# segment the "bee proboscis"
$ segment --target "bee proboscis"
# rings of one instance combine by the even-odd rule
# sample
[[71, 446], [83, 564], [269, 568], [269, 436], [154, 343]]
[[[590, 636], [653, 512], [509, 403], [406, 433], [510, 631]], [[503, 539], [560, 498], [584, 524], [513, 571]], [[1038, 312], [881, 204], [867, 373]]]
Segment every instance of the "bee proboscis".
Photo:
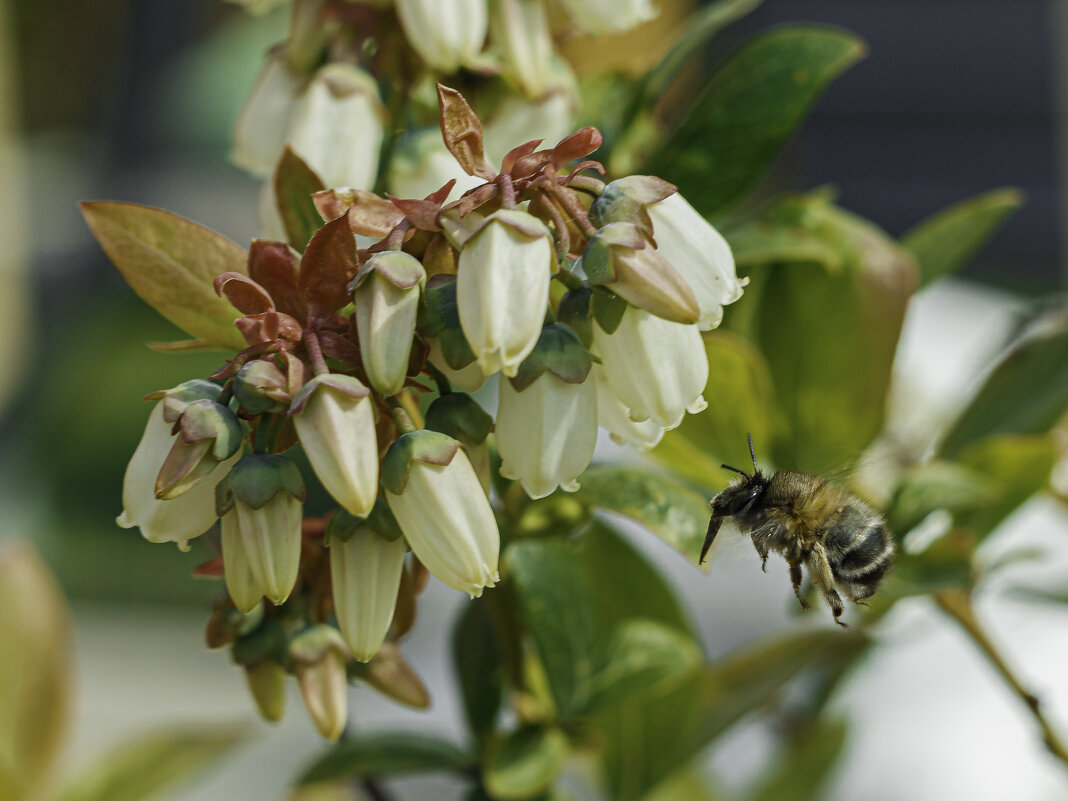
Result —
[[754, 469], [752, 475], [725, 463], [722, 467], [741, 475], [712, 500], [712, 514], [700, 556], [703, 562], [724, 520], [731, 517], [741, 532], [750, 536], [765, 570], [769, 551], [780, 552], [787, 562], [795, 595], [803, 608], [809, 607], [801, 592], [802, 566], [806, 566], [811, 581], [824, 596], [838, 625], [848, 627], [840, 618], [844, 610], [842, 595], [859, 604], [874, 593], [894, 562], [894, 544], [882, 515], [851, 493], [816, 474], [781, 470], [768, 477], [758, 470], [751, 434], [748, 439]]

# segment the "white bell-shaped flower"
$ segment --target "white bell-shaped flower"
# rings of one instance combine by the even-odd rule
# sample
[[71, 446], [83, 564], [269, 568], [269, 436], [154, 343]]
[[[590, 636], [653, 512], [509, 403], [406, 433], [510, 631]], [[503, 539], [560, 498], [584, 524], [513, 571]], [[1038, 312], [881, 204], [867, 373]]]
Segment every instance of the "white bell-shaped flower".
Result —
[[395, 521], [381, 500], [366, 522], [352, 517], [341, 511], [332, 517], [327, 532], [334, 606], [339, 628], [346, 643], [357, 660], [365, 662], [370, 660], [383, 644], [393, 618], [407, 546]]
[[367, 516], [373, 507], [378, 490], [379, 462], [373, 408], [369, 390], [355, 377], [336, 374], [323, 374], [315, 377], [305, 385], [294, 399], [289, 411], [301, 444], [316, 475], [333, 498], [350, 513], [358, 517]]
[[498, 568], [500, 535], [492, 509], [477, 476], [459, 443], [446, 435], [425, 429], [401, 435], [391, 446], [384, 460], [382, 483], [386, 500], [414, 554], [431, 572], [448, 585], [476, 597], [499, 580]]
[[615, 443], [622, 445], [632, 445], [642, 450], [647, 450], [656, 446], [663, 437], [664, 428], [651, 418], [640, 422], [632, 419], [630, 411], [615, 394], [609, 385], [603, 369], [600, 365], [593, 365], [591, 379], [594, 383], [597, 395], [597, 412], [598, 424], [608, 432]]
[[257, 82], [242, 111], [234, 130], [234, 143], [231, 159], [235, 165], [260, 178], [271, 175], [283, 147], [299, 92], [301, 78], [292, 71], [281, 53], [273, 52], [268, 55]]
[[439, 127], [424, 130], [400, 141], [394, 149], [388, 168], [388, 180], [391, 193], [399, 198], [423, 198], [438, 190], [450, 180], [456, 181], [447, 200], [456, 200], [466, 191], [484, 183], [483, 179], [467, 174], [445, 146]]
[[590, 34], [616, 33], [623, 32], [655, 18], [659, 13], [653, 0], [560, 0], [561, 4], [575, 23]]
[[507, 478], [519, 480], [528, 495], [535, 499], [547, 496], [559, 487], [567, 492], [579, 489], [577, 479], [590, 463], [596, 442], [597, 426], [597, 399], [595, 387], [589, 375], [592, 359], [575, 334], [563, 324], [553, 324], [545, 327], [537, 346], [521, 367], [515, 379], [500, 378], [496, 431], [496, 441], [502, 461], [500, 473]]
[[373, 184], [377, 173], [385, 114], [375, 81], [364, 71], [352, 65], [333, 63], [322, 67], [305, 89], [293, 111], [287, 137], [292, 148], [319, 176], [330, 187], [351, 187], [368, 190]]
[[598, 325], [594, 326], [592, 350], [602, 361], [606, 378], [614, 394], [630, 411], [631, 419], [637, 421], [650, 419], [667, 430], [678, 426], [686, 412], [699, 412], [707, 406], [702, 393], [708, 378], [708, 361], [698, 326], [670, 322], [628, 305], [614, 333], [608, 334]]
[[551, 236], [544, 223], [528, 213], [515, 210], [499, 210], [488, 217], [482, 225], [464, 244], [459, 256], [456, 294], [459, 319], [463, 332], [484, 373], [488, 375], [500, 371], [510, 377], [515, 375], [521, 363], [533, 349], [539, 337], [547, 306], [550, 280], [555, 265]]
[[407, 374], [422, 286], [426, 279], [426, 272], [418, 259], [402, 251], [385, 251], [371, 257], [351, 285], [353, 294], [360, 351], [364, 368], [374, 389], [386, 397], [394, 395], [403, 387]]
[[545, 93], [553, 77], [551, 62], [553, 53], [551, 33], [544, 0], [496, 0], [492, 8], [491, 27], [493, 37], [504, 63], [506, 75], [512, 79], [527, 96], [538, 98]]
[[454, 73], [461, 67], [474, 65], [477, 61], [487, 34], [488, 26], [487, 0], [395, 0], [396, 10], [408, 42], [430, 67], [445, 73]]

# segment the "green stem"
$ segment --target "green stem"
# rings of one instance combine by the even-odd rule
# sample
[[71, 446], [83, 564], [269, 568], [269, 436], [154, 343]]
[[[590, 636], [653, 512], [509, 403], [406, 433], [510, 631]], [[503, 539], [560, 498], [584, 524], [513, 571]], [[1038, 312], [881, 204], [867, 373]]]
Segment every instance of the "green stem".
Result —
[[398, 429], [402, 434], [409, 433], [418, 430], [409, 412], [401, 402], [397, 396], [390, 396], [384, 400], [389, 407]]
[[1009, 666], [980, 625], [974, 611], [969, 594], [963, 590], [951, 590], [935, 594], [934, 598], [939, 607], [959, 624], [963, 631], [970, 637], [974, 644], [986, 657], [1001, 677], [1028, 708], [1041, 729], [1046, 747], [1060, 761], [1068, 766], [1068, 747], [1061, 741], [1043, 712], [1042, 706], [1037, 696], [1027, 689]]
[[428, 362], [424, 363], [424, 368], [434, 381], [439, 395], [444, 396], [450, 394], [452, 391], [451, 383], [445, 374]]

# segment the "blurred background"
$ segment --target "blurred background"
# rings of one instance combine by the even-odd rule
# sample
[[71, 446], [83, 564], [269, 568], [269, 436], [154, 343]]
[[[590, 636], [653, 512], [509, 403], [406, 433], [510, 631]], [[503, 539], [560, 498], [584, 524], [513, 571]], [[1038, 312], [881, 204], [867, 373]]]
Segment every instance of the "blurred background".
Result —
[[[285, 32], [285, 9], [255, 18], [220, 0], [9, 1], [0, 9], [0, 276], [0, 329], [6, 346], [0, 354], [0, 537], [32, 540], [57, 576], [74, 609], [78, 700], [67, 761], [77, 764], [125, 736], [168, 721], [248, 720], [257, 738], [234, 762], [172, 798], [285, 798], [285, 784], [322, 745], [297, 704], [275, 729], [255, 721], [240, 672], [201, 644], [206, 605], [217, 585], [188, 579], [197, 559], [115, 527], [123, 471], [148, 415], [141, 396], [216, 368], [218, 355], [159, 355], [142, 343], [179, 338], [178, 331], [135, 297], [91, 238], [75, 205], [77, 200], [114, 199], [159, 206], [199, 221], [244, 245], [256, 232], [256, 181], [228, 163], [232, 127], [257, 75], [262, 53]], [[834, 185], [841, 204], [896, 235], [955, 201], [1001, 186], [1020, 187], [1028, 201], [960, 278], [927, 289], [912, 303], [895, 369], [937, 406], [958, 407], [1029, 298], [1064, 289], [1068, 270], [1063, 241], [1064, 190], [1068, 182], [1068, 10], [1051, 0], [770, 0], [717, 39], [707, 57], [712, 65], [749, 34], [779, 22], [803, 20], [845, 27], [869, 42], [869, 56], [833, 84], [766, 180], [777, 189]], [[886, 648], [879, 648], [839, 699], [845, 716], [859, 720], [828, 799], [1015, 798], [1036, 801], [1068, 797], [1068, 776], [1044, 755], [1033, 723], [956, 631], [920, 602], [905, 602], [885, 623]], [[705, 577], [650, 537], [633, 537], [673, 580], [697, 619], [711, 657], [796, 622], [785, 568], [777, 562], [764, 577], [747, 549], [728, 549]], [[980, 602], [996, 635], [1068, 733], [1068, 612], [1000, 599], [995, 585]], [[460, 726], [446, 655], [447, 626], [462, 598], [434, 584], [407, 650], [429, 685], [435, 704], [426, 714], [404, 711], [364, 688], [352, 691], [357, 726], [400, 725], [459, 736]], [[1032, 569], [1054, 573], [1068, 566], [1068, 525], [1063, 507], [1038, 499], [1020, 510], [993, 544], [994, 551], [1032, 541], [1053, 547], [1051, 560]], [[760, 769], [760, 733], [742, 728], [712, 755], [709, 767], [728, 787]], [[449, 787], [415, 779], [398, 785], [400, 797], [451, 797]]]

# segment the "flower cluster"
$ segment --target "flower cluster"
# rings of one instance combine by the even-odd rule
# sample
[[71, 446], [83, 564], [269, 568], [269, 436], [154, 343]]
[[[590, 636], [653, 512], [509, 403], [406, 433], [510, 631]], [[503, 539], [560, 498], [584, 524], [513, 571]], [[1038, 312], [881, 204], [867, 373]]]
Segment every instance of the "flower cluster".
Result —
[[[313, 200], [324, 221], [300, 253], [284, 242], [254, 240], [245, 272], [223, 272], [213, 286], [241, 314], [234, 322], [248, 345], [214, 374], [156, 395], [158, 402], [127, 472], [121, 526], [139, 526], [148, 540], [186, 543], [219, 521], [221, 559], [201, 571], [222, 573], [228, 594], [214, 617], [214, 642], [231, 642], [252, 627], [269, 632], [260, 648], [240, 648], [254, 693], [267, 717], [278, 716], [278, 678], [293, 672], [325, 737], [340, 735], [345, 675], [382, 652], [396, 661], [392, 643], [406, 631], [423, 567], [449, 586], [476, 596], [497, 582], [500, 539], [491, 487], [490, 435], [494, 430], [500, 475], [517, 482], [532, 499], [575, 489], [594, 452], [599, 425], [619, 440], [648, 448], [688, 413], [701, 410], [708, 369], [701, 332], [720, 323], [722, 307], [742, 294], [730, 251], [722, 238], [666, 181], [637, 175], [604, 184], [599, 163], [585, 159], [601, 144], [597, 130], [582, 129], [547, 149], [534, 140], [512, 149], [495, 170], [484, 156], [480, 122], [460, 94], [439, 86], [444, 143], [480, 185], [448, 203], [451, 182], [425, 199], [401, 200], [347, 188], [318, 191]], [[289, 452], [298, 445], [338, 509], [328, 518], [304, 519], [305, 481]], [[469, 393], [497, 396], [495, 421]]]

